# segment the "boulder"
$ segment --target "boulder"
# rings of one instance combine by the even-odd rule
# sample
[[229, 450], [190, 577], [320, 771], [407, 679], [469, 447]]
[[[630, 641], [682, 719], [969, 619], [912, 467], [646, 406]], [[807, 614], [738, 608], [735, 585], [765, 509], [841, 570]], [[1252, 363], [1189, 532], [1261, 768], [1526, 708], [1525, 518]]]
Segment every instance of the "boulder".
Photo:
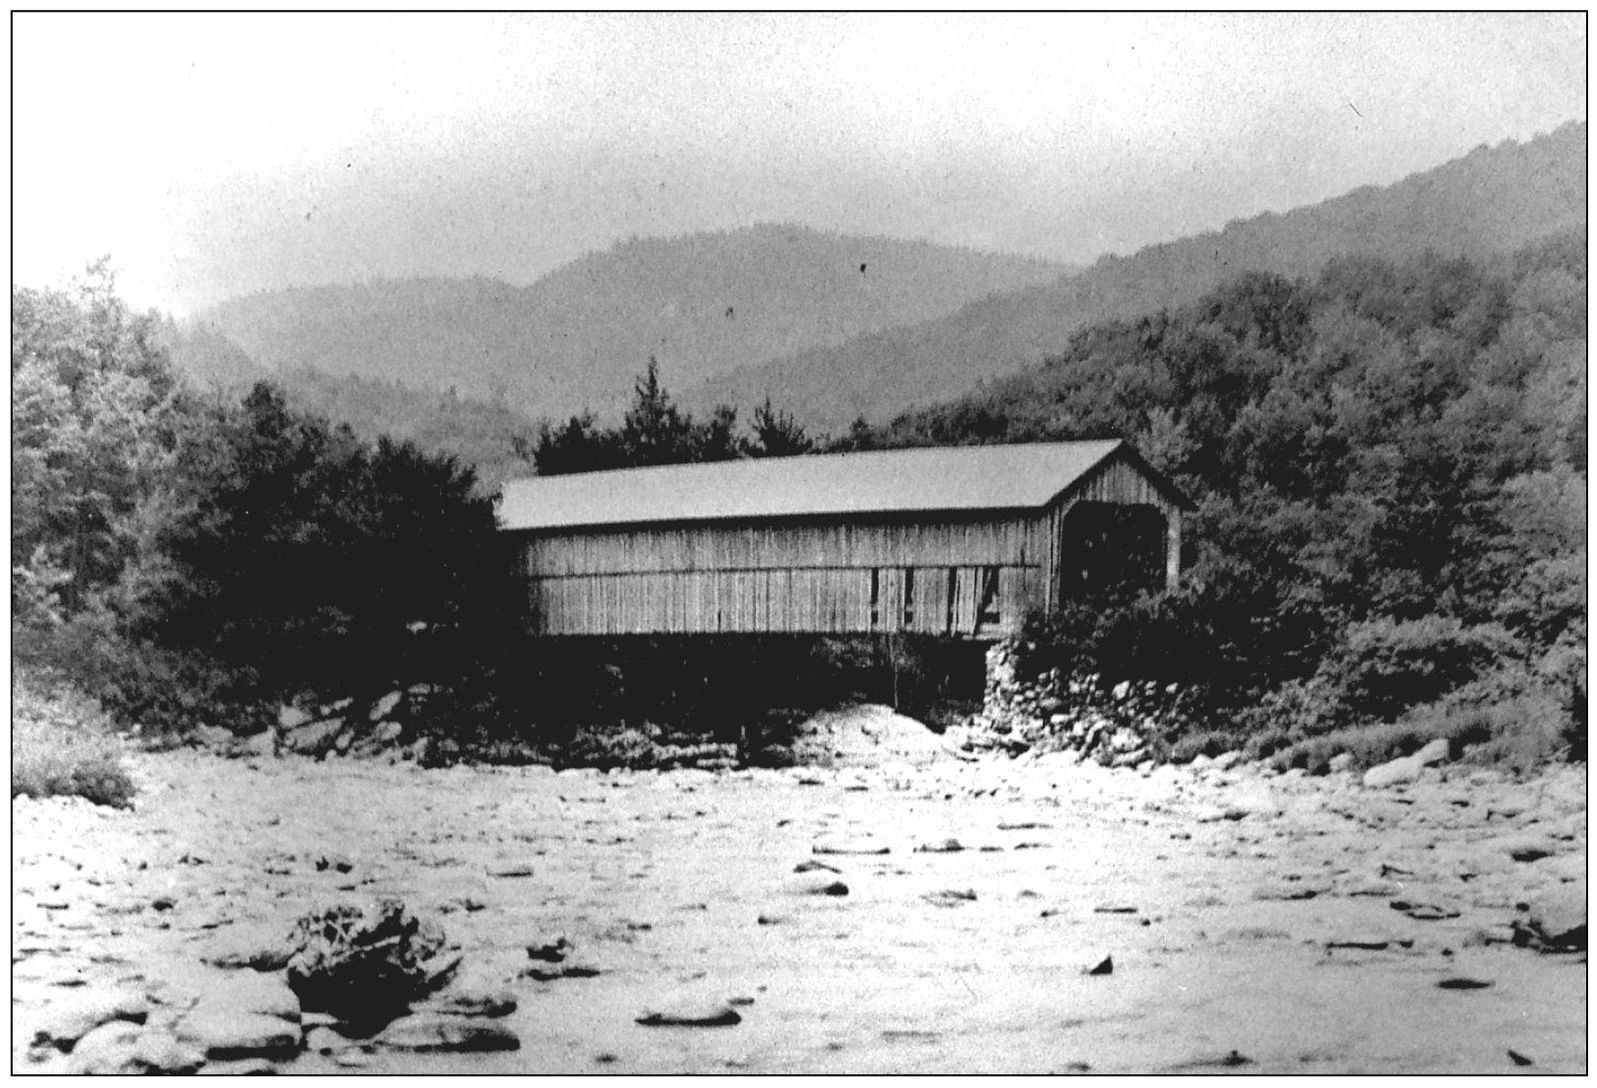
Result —
[[1562, 884], [1531, 899], [1513, 923], [1513, 938], [1516, 945], [1551, 952], [1566, 952], [1585, 951], [1587, 947], [1587, 890], [1584, 880], [1568, 884]]
[[288, 983], [307, 1010], [328, 1012], [350, 1023], [382, 1023], [401, 1012], [411, 1001], [436, 989], [460, 961], [444, 954], [444, 934], [435, 924], [418, 919], [399, 900], [387, 898], [365, 905], [344, 904], [299, 919], [292, 942], [297, 949], [287, 965]]
[[716, 1027], [736, 1025], [741, 1022], [741, 1016], [728, 1002], [718, 999], [693, 996], [672, 997], [656, 1006], [644, 1010], [635, 1018], [638, 1024], [648, 1026], [671, 1026]]
[[283, 744], [292, 751], [307, 754], [317, 753], [331, 746], [337, 734], [343, 727], [344, 723], [341, 717], [327, 720], [308, 723], [284, 732]]
[[1447, 738], [1438, 738], [1429, 742], [1410, 757], [1421, 765], [1426, 766], [1447, 762], [1451, 757], [1451, 744]]
[[817, 874], [794, 877], [786, 883], [785, 889], [789, 894], [803, 896], [819, 896], [840, 897], [849, 895], [849, 888], [843, 881], [825, 875]]
[[423, 1014], [405, 1017], [390, 1024], [376, 1040], [379, 1045], [391, 1049], [420, 1053], [433, 1052], [482, 1052], [515, 1050], [520, 1048], [519, 1036], [501, 1024], [452, 1016]]
[[36, 1045], [52, 1045], [62, 1050], [71, 1050], [81, 1038], [102, 1025], [116, 1021], [143, 1024], [148, 1016], [149, 1004], [144, 995], [131, 991], [90, 992], [70, 999], [60, 1007], [51, 1009], [48, 1019], [38, 1028], [33, 1040]]
[[74, 1048], [66, 1070], [73, 1075], [119, 1075], [139, 1073], [143, 1071], [136, 1058], [139, 1041], [143, 1033], [141, 1026], [119, 1020], [105, 1023], [85, 1033]]
[[1415, 780], [1426, 765], [1411, 756], [1396, 759], [1369, 769], [1363, 779], [1363, 784], [1370, 788], [1382, 788]]
[[298, 1024], [273, 1015], [201, 1003], [178, 1024], [178, 1038], [203, 1051], [208, 1059], [271, 1058], [291, 1057], [300, 1050], [301, 1032]]
[[368, 715], [368, 720], [372, 722], [378, 722], [388, 717], [399, 704], [403, 697], [402, 692], [396, 690], [389, 692], [376, 701], [371, 708]]

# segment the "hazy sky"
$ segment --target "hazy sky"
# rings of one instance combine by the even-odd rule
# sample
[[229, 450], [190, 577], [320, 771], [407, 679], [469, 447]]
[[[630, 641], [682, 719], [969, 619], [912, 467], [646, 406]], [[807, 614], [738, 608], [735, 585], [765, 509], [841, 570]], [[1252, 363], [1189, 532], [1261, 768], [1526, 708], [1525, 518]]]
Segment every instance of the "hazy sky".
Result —
[[19, 14], [13, 16], [13, 262], [18, 283], [59, 283], [98, 254], [110, 253], [129, 299], [178, 311], [258, 288], [420, 274], [486, 274], [523, 282], [630, 235], [664, 235], [778, 220], [837, 230], [937, 240], [1080, 262], [1397, 179], [1503, 138], [1525, 139], [1585, 115], [1586, 21], [1584, 15], [1002, 15], [549, 15]]

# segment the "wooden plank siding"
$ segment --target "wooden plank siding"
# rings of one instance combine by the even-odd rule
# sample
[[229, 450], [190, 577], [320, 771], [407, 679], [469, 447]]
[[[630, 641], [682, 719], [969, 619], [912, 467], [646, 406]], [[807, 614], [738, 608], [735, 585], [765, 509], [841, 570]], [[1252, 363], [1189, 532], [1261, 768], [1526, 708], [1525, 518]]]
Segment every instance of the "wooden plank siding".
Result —
[[893, 520], [642, 527], [547, 534], [521, 533], [522, 572], [527, 576], [533, 630], [542, 633], [613, 635], [737, 632], [848, 633], [907, 631], [972, 636], [978, 633], [979, 594], [988, 570], [997, 569], [999, 591], [995, 609], [1006, 624], [1020, 619], [1043, 580], [1048, 528], [1046, 519], [1026, 512], [986, 519]]
[[[1166, 517], [1171, 542], [1179, 540], [1180, 500], [1118, 451], [1072, 482], [1048, 504], [1034, 508], [799, 516], [512, 529], [518, 548], [518, 569], [527, 581], [529, 627], [538, 634], [605, 635], [748, 633], [869, 633], [908, 632], [989, 638], [1013, 631], [1031, 609], [1057, 607], [1064, 515], [1081, 501], [1154, 506]], [[983, 614], [983, 592], [996, 576], [997, 595]]]

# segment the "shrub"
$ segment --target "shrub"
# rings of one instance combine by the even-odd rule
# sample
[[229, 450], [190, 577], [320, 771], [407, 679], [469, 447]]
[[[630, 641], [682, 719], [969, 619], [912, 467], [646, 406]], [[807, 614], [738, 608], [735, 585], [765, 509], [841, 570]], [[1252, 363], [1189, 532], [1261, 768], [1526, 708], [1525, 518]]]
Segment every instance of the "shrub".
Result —
[[1498, 624], [1467, 626], [1455, 618], [1430, 615], [1417, 620], [1401, 621], [1383, 617], [1350, 625], [1341, 644], [1328, 660], [1324, 673], [1340, 693], [1347, 714], [1353, 718], [1389, 720], [1414, 706], [1430, 703], [1480, 675], [1487, 668], [1517, 654], [1521, 648], [1510, 633]]
[[1302, 767], [1313, 773], [1324, 773], [1332, 757], [1343, 751], [1352, 755], [1356, 766], [1367, 767], [1412, 753], [1438, 737], [1449, 740], [1455, 755], [1467, 751], [1471, 761], [1508, 767], [1524, 773], [1555, 759], [1575, 757], [1570, 741], [1569, 711], [1556, 688], [1521, 667], [1498, 668], [1436, 701], [1410, 710], [1395, 721], [1351, 726], [1296, 740], [1276, 757], [1278, 767]]
[[120, 746], [110, 732], [109, 720], [97, 703], [63, 684], [20, 672], [16, 678], [13, 695], [12, 750], [12, 796], [81, 796], [96, 804], [129, 808], [136, 789], [120, 762]]

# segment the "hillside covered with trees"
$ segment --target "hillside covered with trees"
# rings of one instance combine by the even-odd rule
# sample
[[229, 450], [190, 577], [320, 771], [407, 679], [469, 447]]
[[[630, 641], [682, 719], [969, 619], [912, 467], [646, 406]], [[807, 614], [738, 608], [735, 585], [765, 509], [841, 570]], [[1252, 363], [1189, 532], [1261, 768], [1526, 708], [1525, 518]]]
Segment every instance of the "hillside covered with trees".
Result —
[[1322, 203], [1227, 224], [1222, 229], [1144, 248], [1129, 256], [1106, 256], [1076, 275], [971, 303], [946, 316], [917, 325], [863, 334], [840, 346], [807, 350], [766, 364], [752, 364], [683, 390], [684, 404], [695, 410], [720, 402], [747, 409], [767, 397], [793, 407], [807, 427], [839, 433], [858, 417], [874, 423], [910, 407], [931, 405], [992, 379], [1035, 366], [1082, 327], [1188, 304], [1244, 272], [1261, 271], [1289, 277], [1313, 276], [1332, 259], [1365, 256], [1401, 261], [1430, 253], [1479, 259], [1510, 251], [1557, 232], [1586, 229], [1586, 124], [1573, 122], [1532, 140], [1480, 147], [1458, 159], [1384, 187], [1367, 186]]
[[1040, 665], [1186, 685], [1203, 692], [1198, 714], [1216, 749], [1244, 743], [1264, 752], [1299, 744], [1303, 759], [1330, 754], [1329, 733], [1388, 722], [1388, 740], [1438, 733], [1549, 751], [1570, 742], [1583, 751], [1586, 671], [1586, 239], [1583, 232], [1563, 234], [1500, 258], [1337, 259], [1309, 279], [1247, 272], [1189, 305], [1083, 329], [1041, 367], [851, 437], [844, 446], [894, 446], [1125, 437], [1197, 501], [1184, 541], [1185, 585], [1178, 591], [1125, 601], [1089, 600], [1039, 623]]
[[201, 314], [195, 323], [207, 335], [229, 343], [271, 374], [306, 369], [485, 399], [534, 417], [556, 418], [585, 410], [618, 415], [630, 380], [647, 357], [655, 357], [666, 379], [684, 385], [736, 367], [846, 341], [853, 336], [940, 317], [973, 300], [1055, 280], [1070, 269], [1052, 262], [921, 242], [825, 233], [791, 225], [764, 224], [736, 230], [628, 240], [564, 265], [525, 287], [490, 278], [380, 280], [365, 284], [287, 288], [230, 300]]
[[[1080, 329], [1040, 366], [948, 402], [818, 444], [788, 411], [765, 402], [744, 425], [730, 406], [695, 415], [671, 398], [653, 362], [632, 383], [632, 404], [618, 425], [585, 414], [506, 436], [511, 459], [545, 473], [833, 449], [1124, 436], [1197, 502], [1184, 537], [1185, 582], [1177, 591], [1105, 594], [1032, 619], [1028, 668], [1055, 669], [1103, 689], [1124, 680], [1175, 686], [1162, 753], [1174, 759], [1238, 746], [1318, 769], [1338, 750], [1374, 760], [1440, 735], [1518, 764], [1584, 751], [1586, 682], [1586, 252], [1584, 232], [1567, 232], [1497, 257], [1338, 258], [1304, 278], [1246, 271], [1187, 304]], [[125, 722], [176, 734], [208, 724], [247, 731], [285, 704], [425, 690], [437, 729], [526, 740], [609, 711], [585, 704], [569, 664], [516, 640], [514, 573], [498, 548], [490, 497], [461, 459], [326, 420], [338, 388], [302, 399], [262, 382], [241, 398], [196, 391], [172, 369], [154, 317], [130, 313], [101, 269], [69, 291], [13, 289], [12, 641], [18, 662], [61, 671]]]

